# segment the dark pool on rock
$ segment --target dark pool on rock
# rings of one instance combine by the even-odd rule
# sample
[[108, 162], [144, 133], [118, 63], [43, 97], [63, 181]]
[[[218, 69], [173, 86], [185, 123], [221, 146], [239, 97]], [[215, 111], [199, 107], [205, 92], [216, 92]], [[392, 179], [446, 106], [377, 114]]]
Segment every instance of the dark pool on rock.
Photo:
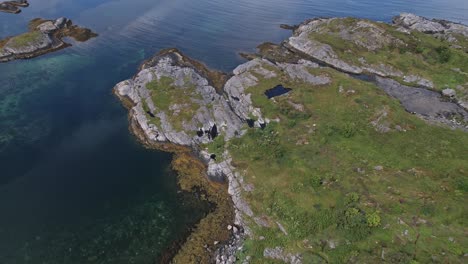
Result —
[[264, 93], [268, 98], [269, 99], [286, 94], [293, 90], [291, 89], [293, 88], [286, 88], [282, 85], [278, 85], [274, 87], [265, 91], [265, 93]]
[[174, 175], [170, 168], [171, 155], [143, 148], [128, 131], [127, 112], [112, 94], [112, 87], [118, 82], [134, 75], [140, 63], [162, 48], [177, 47], [189, 56], [220, 70], [230, 71], [243, 61], [238, 55], [239, 51], [252, 52], [257, 45], [265, 41], [278, 42], [289, 36], [290, 31], [280, 29], [279, 24], [296, 24], [314, 16], [356, 16], [377, 20], [390, 21], [391, 17], [403, 11], [467, 23], [467, 7], [464, 0], [411, 1], [389, 0], [377, 5], [371, 0], [343, 1], [269, 1], [265, 0], [251, 1], [132, 0], [60, 1], [32, 1], [19, 15], [0, 13], [0, 38], [22, 33], [31, 19], [38, 17], [50, 19], [66, 16], [78, 25], [92, 29], [100, 36], [85, 43], [73, 43], [73, 47], [33, 59], [0, 64], [0, 263], [54, 263], [65, 264], [102, 263], [154, 263], [167, 247], [185, 236], [188, 227], [197, 222], [203, 215], [206, 206], [190, 196], [179, 193]]

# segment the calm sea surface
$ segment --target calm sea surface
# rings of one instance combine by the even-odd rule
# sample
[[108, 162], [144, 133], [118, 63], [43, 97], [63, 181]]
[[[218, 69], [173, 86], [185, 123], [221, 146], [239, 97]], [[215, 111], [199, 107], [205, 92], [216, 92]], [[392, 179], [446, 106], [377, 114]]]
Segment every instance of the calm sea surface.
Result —
[[315, 16], [352, 16], [388, 21], [400, 12], [413, 12], [424, 16], [442, 18], [468, 24], [468, 0], [332, 0], [328, 1], [302, 0], [99, 0], [30, 0], [31, 5], [18, 15], [0, 13], [0, 38], [24, 32], [29, 20], [36, 17], [47, 18], [68, 17], [78, 24], [93, 29], [100, 36], [86, 43], [74, 43], [73, 47], [35, 59], [0, 64], [0, 264], [33, 263], [154, 263], [161, 252], [176, 240], [181, 238], [188, 225], [196, 222], [204, 215], [199, 204], [177, 193], [176, 180], [169, 168], [171, 155], [145, 149], [128, 133], [126, 112], [110, 91], [114, 84], [135, 74], [138, 64], [162, 48], [175, 47], [214, 68], [229, 71], [243, 60], [237, 54], [241, 51], [253, 51], [258, 44], [265, 41], [279, 42], [291, 33], [278, 28], [281, 23], [294, 24]]

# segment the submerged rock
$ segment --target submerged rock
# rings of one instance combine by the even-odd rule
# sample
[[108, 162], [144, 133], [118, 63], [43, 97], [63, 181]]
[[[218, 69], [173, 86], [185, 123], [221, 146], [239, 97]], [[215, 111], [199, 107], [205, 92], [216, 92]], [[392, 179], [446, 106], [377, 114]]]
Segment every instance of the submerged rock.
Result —
[[62, 17], [54, 20], [33, 19], [29, 24], [30, 31], [19, 35], [0, 40], [0, 62], [6, 62], [14, 60], [32, 58], [67, 47], [71, 45], [61, 40], [65, 37], [71, 37], [78, 41], [85, 41], [98, 35], [87, 29], [81, 28], [73, 24], [71, 20]]

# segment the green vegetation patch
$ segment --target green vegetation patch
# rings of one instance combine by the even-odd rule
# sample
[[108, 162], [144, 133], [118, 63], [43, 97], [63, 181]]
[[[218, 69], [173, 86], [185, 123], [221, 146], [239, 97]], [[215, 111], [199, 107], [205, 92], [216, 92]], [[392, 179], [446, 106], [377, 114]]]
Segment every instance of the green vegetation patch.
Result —
[[[466, 82], [466, 75], [462, 73], [468, 73], [468, 55], [465, 51], [451, 47], [451, 43], [420, 32], [412, 32], [408, 34], [397, 31], [395, 27], [387, 24], [368, 21], [365, 23], [370, 23], [384, 32], [382, 37], [375, 37], [376, 40], [383, 38], [393, 39], [386, 43], [380, 48], [372, 51], [358, 44], [360, 42], [367, 43], [371, 42], [373, 33], [369, 33], [370, 29], [365, 27], [351, 32], [357, 36], [355, 41], [351, 41], [343, 38], [341, 33], [344, 28], [348, 29], [356, 26], [359, 20], [347, 18], [348, 19], [337, 19], [326, 25], [324, 25], [322, 30], [310, 34], [310, 38], [314, 39], [331, 46], [341, 59], [349, 63], [360, 66], [364, 66], [359, 58], [364, 58], [369, 65], [377, 66], [383, 62], [387, 65], [391, 66], [395, 69], [402, 71], [406, 75], [417, 75], [429, 80], [433, 81], [436, 89], [440, 90], [449, 87], [453, 88]], [[462, 36], [458, 36], [460, 45], [464, 43], [468, 40]], [[365, 36], [369, 34], [368, 38], [359, 39], [359, 36]], [[453, 70], [460, 68], [461, 72]]]
[[[156, 107], [160, 110], [166, 113], [167, 117], [175, 129], [179, 131], [183, 130], [183, 122], [189, 122], [199, 108], [199, 104], [193, 101], [201, 98], [201, 95], [197, 93], [194, 85], [187, 84], [182, 87], [174, 86], [174, 80], [168, 77], [162, 77], [158, 80], [154, 80], [146, 84], [147, 89], [151, 91], [151, 97]], [[148, 115], [150, 121], [157, 125], [161, 123], [155, 119], [160, 119], [157, 117], [152, 117]]]
[[28, 46], [35, 42], [39, 41], [42, 37], [42, 33], [38, 31], [32, 31], [14, 37], [10, 39], [8, 43], [13, 47], [15, 48], [19, 48]]
[[[240, 257], [252, 256], [252, 263], [264, 263], [263, 252], [265, 248], [280, 246], [285, 248], [286, 252], [302, 253], [305, 263], [352, 263], [408, 263], [413, 260], [422, 263], [431, 262], [433, 258], [445, 263], [462, 263], [468, 240], [465, 236], [468, 216], [466, 205], [468, 166], [468, 134], [430, 125], [405, 111], [398, 102], [370, 83], [355, 79], [331, 69], [313, 69], [310, 73], [329, 75], [333, 81], [330, 85], [314, 86], [291, 80], [283, 74], [271, 79], [261, 79], [257, 86], [249, 88], [254, 105], [261, 108], [266, 117], [272, 119], [279, 118], [280, 122], [272, 122], [264, 129], [251, 128], [244, 137], [231, 140], [227, 146], [232, 155], [235, 166], [244, 173], [246, 182], [254, 184], [255, 190], [244, 194], [256, 215], [268, 222], [270, 227], [262, 227], [253, 222], [254, 239], [247, 241]], [[292, 88], [291, 93], [268, 100], [263, 92], [279, 84]], [[393, 130], [387, 133], [378, 133], [371, 123], [382, 111], [386, 111], [385, 123]], [[296, 110], [290, 103], [303, 105], [303, 111]], [[284, 234], [278, 226], [278, 221], [289, 234]], [[406, 131], [397, 131], [396, 126]]]

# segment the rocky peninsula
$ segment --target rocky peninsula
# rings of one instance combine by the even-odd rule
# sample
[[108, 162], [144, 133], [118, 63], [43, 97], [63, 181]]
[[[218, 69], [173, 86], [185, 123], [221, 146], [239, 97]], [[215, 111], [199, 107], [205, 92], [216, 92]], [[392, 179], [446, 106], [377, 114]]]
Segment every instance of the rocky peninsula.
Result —
[[19, 7], [28, 7], [29, 5], [28, 1], [26, 0], [11, 0], [13, 1], [8, 1], [0, 2], [0, 12], [12, 13], [17, 14], [21, 12], [21, 8]]
[[315, 18], [296, 26], [282, 26], [293, 31], [292, 36], [280, 44], [266, 43], [259, 46], [257, 54], [243, 54], [249, 61], [240, 65], [229, 74], [213, 71], [175, 49], [165, 49], [143, 63], [135, 76], [116, 85], [114, 91], [129, 111], [130, 129], [145, 146], [175, 153], [173, 166], [179, 173], [179, 182], [183, 190], [202, 192], [213, 205], [213, 211], [199, 224], [173, 259], [172, 263], [264, 263], [268, 261], [291, 263], [415, 263], [439, 262], [462, 263], [466, 261], [466, 204], [468, 169], [468, 114], [467, 109], [468, 87], [468, 27], [444, 20], [431, 20], [411, 14], [401, 14], [390, 24], [354, 18]]
[[62, 40], [66, 37], [71, 37], [77, 41], [84, 42], [98, 35], [89, 29], [83, 28], [73, 24], [71, 20], [62, 17], [55, 20], [49, 20], [37, 18], [30, 21], [29, 26], [29, 32], [0, 40], [0, 62], [6, 62], [19, 59], [26, 59], [35, 57], [55, 51], [71, 46], [71, 45]]

